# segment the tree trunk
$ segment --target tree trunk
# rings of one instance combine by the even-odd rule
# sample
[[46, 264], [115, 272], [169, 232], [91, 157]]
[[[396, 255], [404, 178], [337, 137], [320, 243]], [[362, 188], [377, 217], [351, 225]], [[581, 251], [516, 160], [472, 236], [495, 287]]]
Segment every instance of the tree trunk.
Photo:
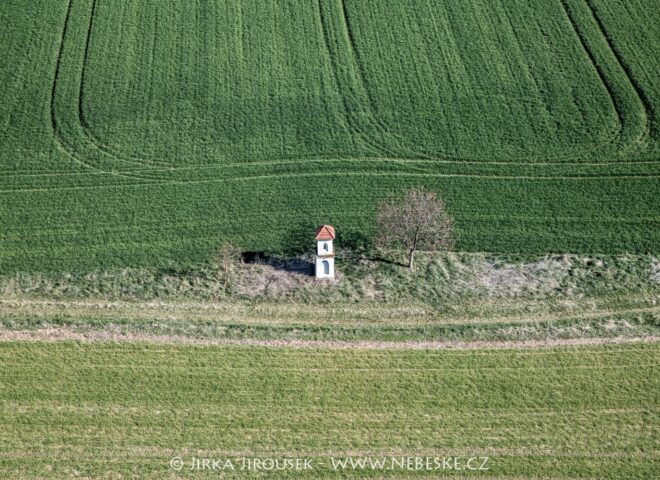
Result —
[[408, 267], [410, 271], [413, 271], [414, 269], [414, 256], [415, 250], [413, 249], [411, 249], [408, 255]]

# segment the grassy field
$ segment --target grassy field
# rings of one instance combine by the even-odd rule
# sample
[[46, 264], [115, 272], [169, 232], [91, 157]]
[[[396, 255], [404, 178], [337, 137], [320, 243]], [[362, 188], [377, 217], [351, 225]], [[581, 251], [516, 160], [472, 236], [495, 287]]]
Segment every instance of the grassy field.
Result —
[[499, 478], [652, 478], [657, 475], [659, 362], [659, 344], [532, 350], [422, 351], [384, 351], [171, 346], [138, 344], [10, 343], [0, 343], [0, 474], [5, 478], [59, 478], [64, 477], [217, 478], [218, 471], [173, 471], [169, 459], [180, 456], [188, 466], [193, 457], [239, 461], [240, 457], [313, 459], [314, 471], [281, 473], [277, 478], [337, 478], [330, 457], [434, 456], [489, 457], [488, 471], [344, 471], [344, 478], [438, 478], [490, 477]]
[[152, 336], [193, 341], [291, 340], [300, 341], [411, 341], [420, 342], [548, 340], [660, 336], [660, 262], [653, 256], [595, 256], [561, 255], [522, 260], [482, 254], [420, 254], [416, 273], [390, 263], [343, 251], [337, 259], [341, 280], [321, 286], [308, 274], [309, 264], [304, 260], [264, 259], [264, 263], [236, 265], [230, 286], [224, 288], [222, 270], [213, 265], [181, 269], [131, 269], [76, 274], [66, 273], [0, 275], [0, 336], [24, 332], [42, 334], [47, 331], [89, 336]]
[[456, 221], [460, 250], [539, 253], [554, 252], [657, 252], [660, 247], [658, 108], [660, 101], [658, 58], [660, 13], [641, 0], [557, 0], [542, 2], [421, 0], [236, 1], [191, 3], [90, 0], [26, 1], [6, 0], [0, 13], [0, 43], [4, 52], [0, 71], [0, 271], [83, 270], [142, 265], [188, 264], [206, 260], [219, 242], [230, 238], [247, 250], [289, 249], [321, 222], [334, 223], [344, 242], [370, 232], [376, 201], [407, 186], [424, 185], [443, 194]]

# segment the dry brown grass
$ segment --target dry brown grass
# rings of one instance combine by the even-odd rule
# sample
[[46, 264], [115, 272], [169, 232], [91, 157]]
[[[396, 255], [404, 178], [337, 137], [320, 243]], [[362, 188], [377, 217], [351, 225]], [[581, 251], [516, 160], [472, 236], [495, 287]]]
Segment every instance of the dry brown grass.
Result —
[[62, 341], [93, 342], [142, 342], [171, 344], [252, 346], [257, 347], [316, 348], [333, 349], [363, 349], [372, 350], [376, 349], [395, 350], [407, 349], [420, 350], [457, 349], [462, 350], [485, 349], [519, 349], [559, 347], [564, 346], [580, 346], [635, 343], [655, 343], [660, 341], [660, 337], [653, 336], [639, 337], [586, 338], [515, 341], [472, 341], [468, 342], [454, 341], [413, 341], [399, 342], [365, 341], [332, 341], [286, 340], [230, 339], [203, 339], [166, 335], [157, 335], [111, 331], [75, 332], [62, 327], [24, 331], [10, 331], [0, 329], [0, 341], [45, 341], [49, 342]]
[[580, 318], [585, 319], [605, 317], [614, 315], [653, 313], [660, 312], [658, 304], [659, 295], [649, 296], [642, 295], [622, 298], [600, 298], [556, 301], [542, 300], [493, 299], [475, 300], [469, 303], [458, 302], [451, 304], [446, 310], [440, 311], [424, 305], [395, 306], [379, 303], [365, 303], [354, 305], [313, 305], [283, 302], [260, 302], [255, 304], [242, 302], [138, 301], [110, 301], [98, 299], [78, 300], [55, 300], [23, 298], [0, 299], [0, 319], [25, 318], [95, 319], [112, 321], [127, 320], [178, 321], [208, 321], [216, 323], [236, 323], [268, 325], [302, 324], [323, 326], [362, 325], [402, 325], [400, 326], [503, 323], [520, 324]]
[[651, 280], [656, 283], [660, 284], [660, 260], [654, 258], [651, 263]]
[[560, 288], [572, 265], [566, 256], [553, 258], [546, 258], [530, 263], [515, 264], [509, 263], [500, 263], [493, 261], [483, 261], [476, 266], [475, 276], [477, 281], [474, 287], [474, 292], [492, 296], [518, 296], [525, 293], [546, 294]]

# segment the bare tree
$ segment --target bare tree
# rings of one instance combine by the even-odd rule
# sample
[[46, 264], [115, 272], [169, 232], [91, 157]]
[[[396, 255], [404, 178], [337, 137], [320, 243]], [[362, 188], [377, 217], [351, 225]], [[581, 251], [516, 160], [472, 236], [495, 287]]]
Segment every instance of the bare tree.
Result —
[[222, 271], [223, 285], [224, 290], [227, 291], [230, 282], [234, 276], [237, 266], [241, 259], [241, 251], [239, 247], [229, 242], [221, 244], [216, 253], [216, 258], [218, 265]]
[[376, 245], [382, 248], [402, 248], [406, 250], [408, 259], [408, 266], [411, 272], [414, 268], [414, 255], [417, 250], [433, 251], [450, 249], [453, 244], [453, 219], [447, 214], [444, 201], [433, 192], [418, 188], [414, 188], [405, 192], [404, 197], [387, 200], [379, 205], [377, 212], [377, 228]]

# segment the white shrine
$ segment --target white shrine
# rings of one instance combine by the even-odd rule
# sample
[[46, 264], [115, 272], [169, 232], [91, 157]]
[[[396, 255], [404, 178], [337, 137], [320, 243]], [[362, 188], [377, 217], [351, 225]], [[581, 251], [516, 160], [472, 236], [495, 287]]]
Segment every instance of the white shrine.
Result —
[[327, 279], [335, 279], [335, 259], [333, 241], [336, 236], [334, 228], [329, 225], [323, 225], [317, 228], [315, 238], [317, 242], [317, 250], [315, 264], [315, 270], [316, 278]]

